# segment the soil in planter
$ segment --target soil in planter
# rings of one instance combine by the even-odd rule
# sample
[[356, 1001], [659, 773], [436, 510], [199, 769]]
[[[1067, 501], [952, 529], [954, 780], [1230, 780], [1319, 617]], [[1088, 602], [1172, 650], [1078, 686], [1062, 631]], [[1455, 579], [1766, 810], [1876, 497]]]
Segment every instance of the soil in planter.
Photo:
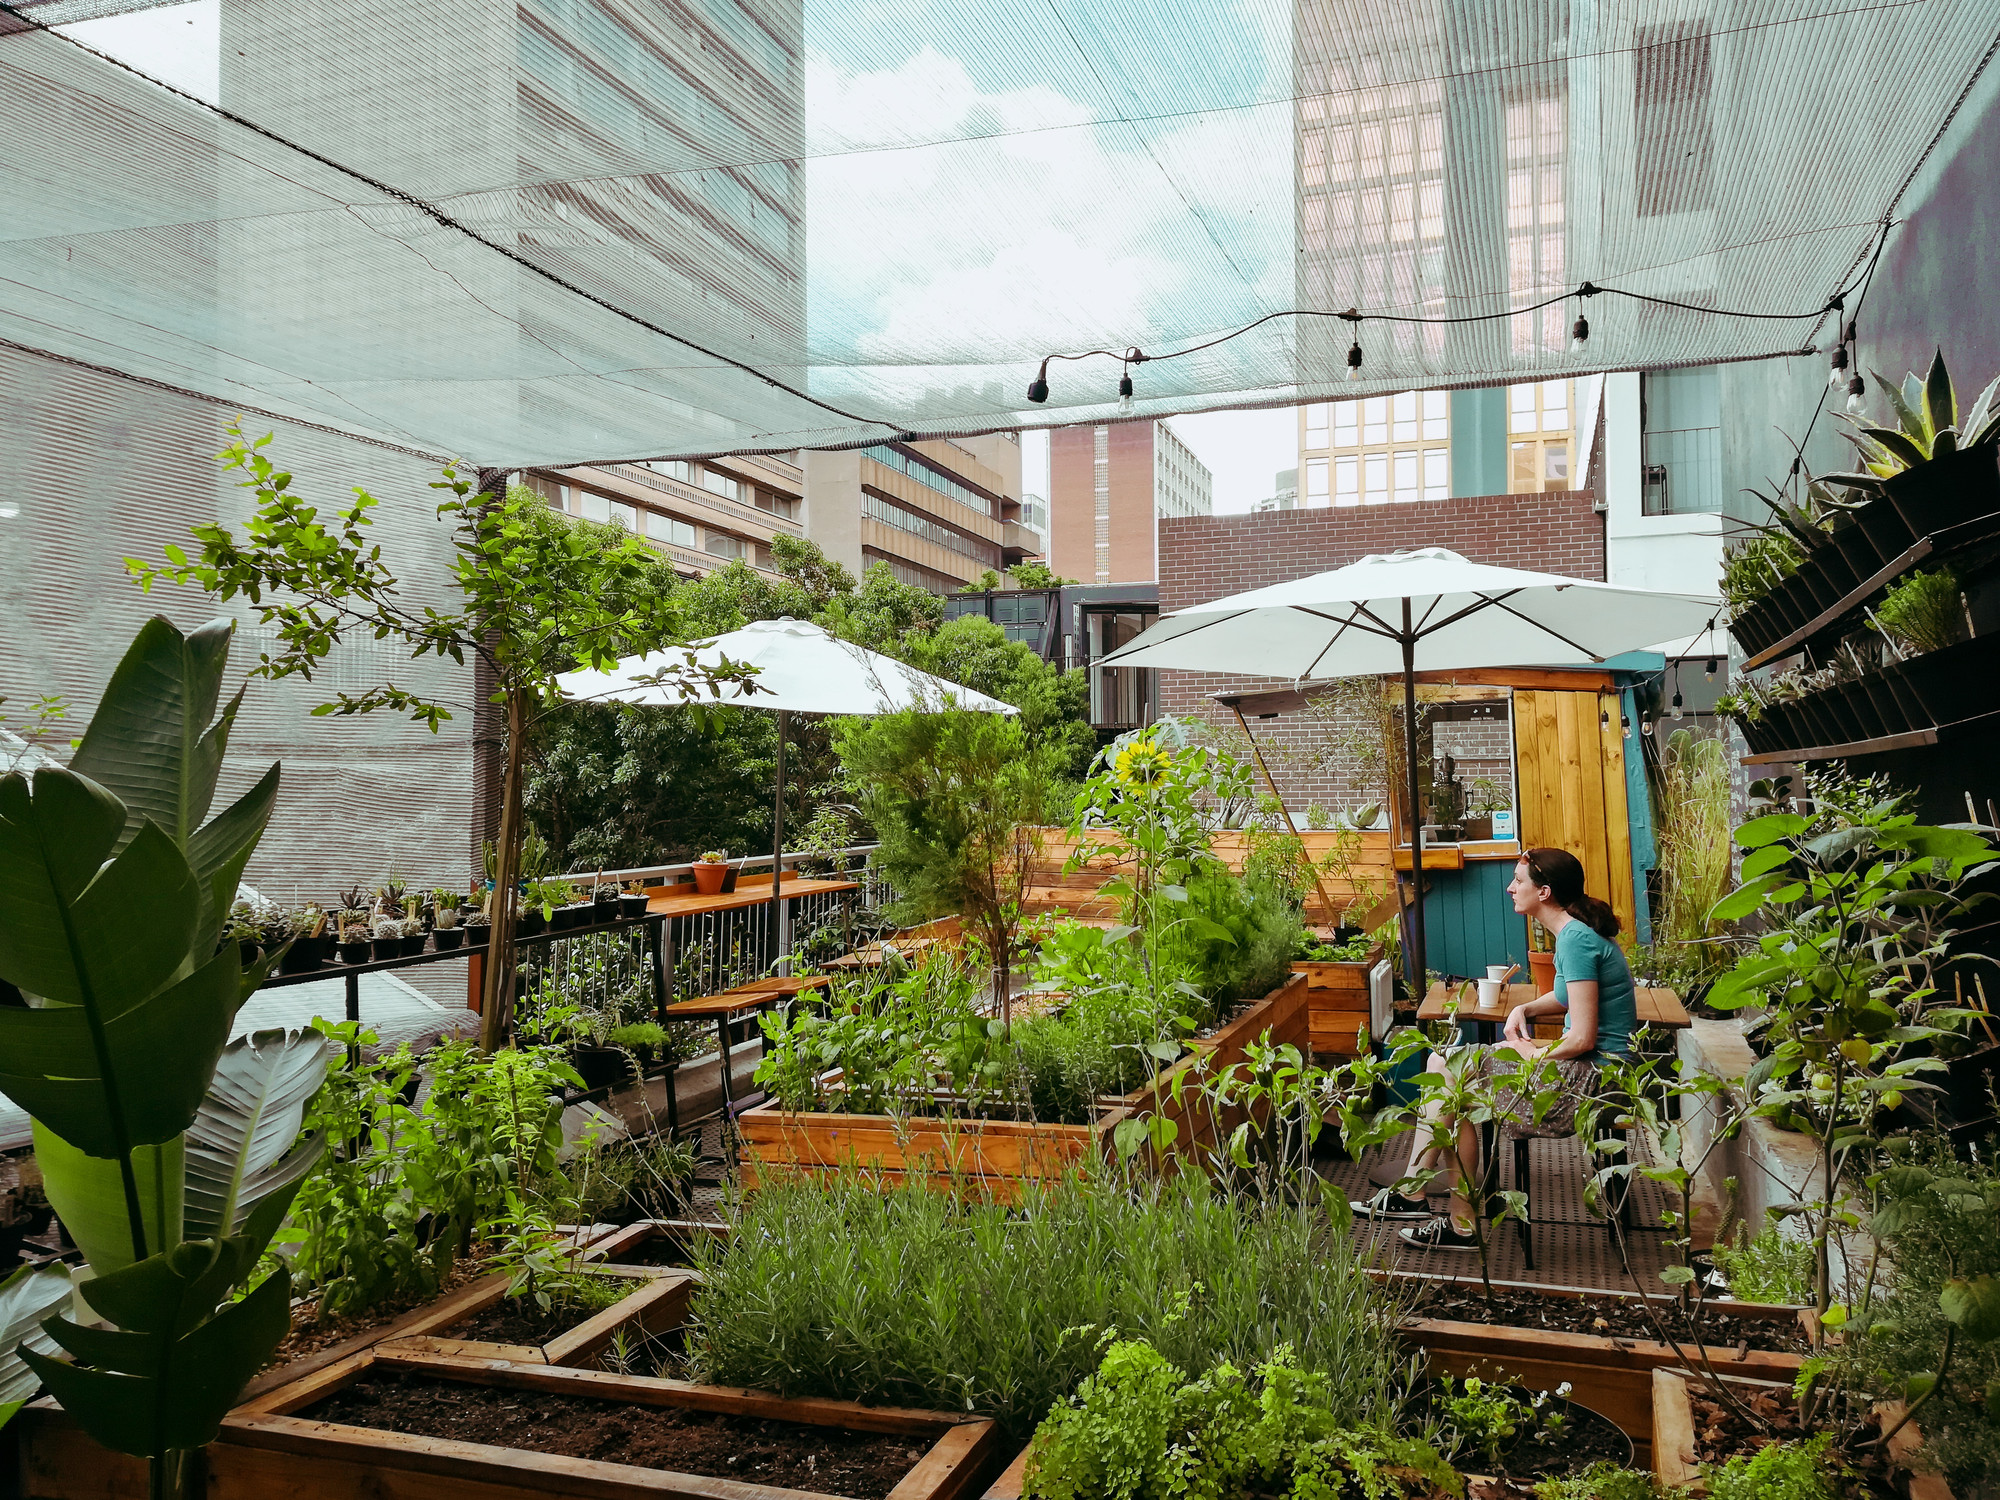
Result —
[[295, 1310], [291, 1330], [275, 1351], [266, 1368], [276, 1367], [296, 1361], [357, 1336], [386, 1326], [403, 1314], [452, 1292], [485, 1274], [485, 1267], [474, 1259], [458, 1263], [436, 1292], [394, 1299], [351, 1316], [320, 1321], [315, 1304], [306, 1303]]
[[[1469, 1284], [1441, 1284], [1420, 1294], [1410, 1317], [1566, 1332], [1656, 1342], [1660, 1335], [1635, 1298], [1584, 1295], [1558, 1297], [1496, 1286], [1490, 1305], [1477, 1282]], [[1731, 1316], [1710, 1311], [1702, 1317], [1702, 1335], [1709, 1347], [1780, 1353], [1806, 1352], [1809, 1346], [1797, 1324], [1789, 1319]], [[1652, 1302], [1654, 1316], [1676, 1341], [1693, 1338], [1689, 1322], [1677, 1305], [1657, 1300]]]
[[[1502, 1482], [1472, 1492], [1488, 1500], [1532, 1495], [1531, 1483], [1544, 1478], [1561, 1478], [1581, 1473], [1595, 1463], [1606, 1462], [1619, 1466], [1630, 1465], [1633, 1455], [1632, 1441], [1610, 1419], [1570, 1400], [1551, 1399], [1544, 1416], [1559, 1412], [1563, 1420], [1554, 1432], [1541, 1425], [1526, 1426], [1502, 1449], [1498, 1467], [1475, 1445], [1461, 1450], [1452, 1461], [1463, 1471], [1496, 1475]], [[1419, 1398], [1416, 1411], [1440, 1418], [1449, 1428], [1450, 1418], [1430, 1407], [1429, 1392]], [[1527, 1481], [1522, 1486], [1511, 1485], [1505, 1481]]]
[[583, 1323], [645, 1284], [625, 1278], [589, 1277], [590, 1292], [570, 1298], [556, 1292], [545, 1310], [531, 1294], [501, 1298], [498, 1302], [442, 1331], [446, 1337], [519, 1346], [539, 1346]]
[[[1829, 1424], [1822, 1421], [1809, 1430], [1802, 1425], [1794, 1400], [1788, 1391], [1765, 1390], [1747, 1394], [1744, 1404], [1772, 1425], [1767, 1433], [1724, 1403], [1711, 1399], [1698, 1384], [1689, 1383], [1697, 1458], [1706, 1463], [1722, 1464], [1735, 1455], [1752, 1455], [1773, 1441], [1804, 1441]], [[1897, 1500], [1902, 1492], [1880, 1447], [1858, 1447], [1879, 1433], [1879, 1422], [1871, 1413], [1857, 1437], [1857, 1446], [1842, 1455], [1843, 1461], [1857, 1473], [1839, 1492], [1850, 1500]]]
[[383, 1373], [349, 1387], [300, 1415], [316, 1420], [746, 1482], [872, 1500], [883, 1500], [924, 1455], [930, 1440], [920, 1436], [853, 1433], [826, 1427], [522, 1390], [473, 1386], [408, 1374]]

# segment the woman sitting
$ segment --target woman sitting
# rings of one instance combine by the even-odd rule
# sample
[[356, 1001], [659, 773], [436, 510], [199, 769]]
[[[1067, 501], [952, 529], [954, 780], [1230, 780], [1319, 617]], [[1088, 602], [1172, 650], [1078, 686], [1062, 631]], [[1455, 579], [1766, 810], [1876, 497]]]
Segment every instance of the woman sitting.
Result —
[[[1614, 939], [1621, 925], [1609, 905], [1584, 893], [1585, 870], [1574, 856], [1558, 848], [1535, 848], [1518, 861], [1508, 892], [1516, 913], [1541, 923], [1554, 937], [1554, 990], [1514, 1009], [1506, 1019], [1503, 1041], [1465, 1056], [1434, 1052], [1427, 1065], [1431, 1074], [1470, 1067], [1475, 1078], [1521, 1072], [1523, 1058], [1540, 1064], [1530, 1095], [1554, 1086], [1556, 1101], [1539, 1121], [1533, 1119], [1534, 1105], [1520, 1089], [1498, 1084], [1493, 1114], [1512, 1134], [1563, 1135], [1571, 1132], [1578, 1107], [1595, 1091], [1600, 1063], [1629, 1054], [1637, 1023], [1635, 990], [1629, 967]], [[1367, 1208], [1378, 1217], [1420, 1218], [1426, 1221], [1399, 1231], [1404, 1242], [1421, 1249], [1476, 1249], [1466, 1185], [1480, 1181], [1479, 1134], [1473, 1122], [1448, 1118], [1435, 1100], [1425, 1106], [1405, 1181], [1427, 1180], [1437, 1172], [1443, 1152], [1434, 1142], [1456, 1133], [1456, 1159], [1448, 1213], [1432, 1216], [1427, 1200], [1386, 1188]], [[1551, 1044], [1532, 1039], [1532, 1019], [1560, 1012], [1565, 1015], [1562, 1037]]]

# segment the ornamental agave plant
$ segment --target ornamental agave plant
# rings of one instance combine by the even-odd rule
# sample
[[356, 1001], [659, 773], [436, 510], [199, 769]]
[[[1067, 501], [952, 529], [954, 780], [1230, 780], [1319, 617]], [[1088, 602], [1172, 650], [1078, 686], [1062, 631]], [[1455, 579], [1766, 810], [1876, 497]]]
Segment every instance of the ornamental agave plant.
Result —
[[266, 1033], [229, 1044], [233, 1016], [280, 955], [243, 966], [236, 944], [218, 945], [240, 878], [273, 809], [280, 775], [276, 764], [237, 802], [210, 818], [216, 780], [242, 693], [216, 713], [233, 624], [224, 618], [187, 635], [157, 616], [144, 626], [115, 673], [70, 767], [0, 777], [0, 973], [29, 1003], [0, 1009], [0, 1089], [30, 1113], [48, 1196], [97, 1273], [77, 1292], [110, 1327], [86, 1327], [54, 1315], [40, 1322], [45, 1337], [0, 1351], [0, 1393], [9, 1396], [33, 1373], [90, 1435], [108, 1447], [152, 1460], [154, 1496], [177, 1493], [188, 1453], [210, 1440], [243, 1384], [267, 1359], [289, 1326], [289, 1276], [282, 1268], [237, 1299], [318, 1151], [317, 1141], [296, 1144], [303, 1107], [325, 1071], [318, 1034]]

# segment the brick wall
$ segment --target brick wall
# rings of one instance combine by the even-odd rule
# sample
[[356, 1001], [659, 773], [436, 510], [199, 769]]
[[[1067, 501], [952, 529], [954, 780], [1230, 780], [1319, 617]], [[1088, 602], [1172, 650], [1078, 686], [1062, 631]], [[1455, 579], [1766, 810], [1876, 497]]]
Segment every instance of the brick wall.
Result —
[[[1159, 584], [1163, 612], [1341, 567], [1368, 554], [1430, 546], [1445, 547], [1475, 561], [1600, 580], [1605, 577], [1604, 526], [1588, 490], [1557, 493], [1468, 497], [1412, 504], [1329, 508], [1204, 517], [1163, 517], [1159, 522]], [[1351, 715], [1315, 717], [1301, 712], [1250, 724], [1291, 810], [1301, 824], [1314, 803], [1337, 815], [1383, 798], [1385, 788], [1361, 775], [1342, 742], [1360, 727]], [[1208, 699], [1213, 692], [1273, 684], [1247, 675], [1161, 671], [1160, 704], [1163, 715], [1202, 717], [1223, 727], [1225, 741], [1237, 737], [1233, 717]]]

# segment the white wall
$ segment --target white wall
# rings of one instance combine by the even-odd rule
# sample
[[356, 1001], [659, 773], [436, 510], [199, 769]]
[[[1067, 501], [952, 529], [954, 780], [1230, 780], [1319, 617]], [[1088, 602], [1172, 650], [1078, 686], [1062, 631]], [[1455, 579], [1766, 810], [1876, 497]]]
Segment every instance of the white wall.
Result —
[[1606, 506], [1607, 580], [1617, 585], [1712, 594], [1718, 589], [1723, 552], [1722, 515], [1711, 513], [1657, 516], [1642, 515], [1640, 375], [1635, 372], [1606, 375], [1603, 398], [1605, 418], [1603, 499]]

